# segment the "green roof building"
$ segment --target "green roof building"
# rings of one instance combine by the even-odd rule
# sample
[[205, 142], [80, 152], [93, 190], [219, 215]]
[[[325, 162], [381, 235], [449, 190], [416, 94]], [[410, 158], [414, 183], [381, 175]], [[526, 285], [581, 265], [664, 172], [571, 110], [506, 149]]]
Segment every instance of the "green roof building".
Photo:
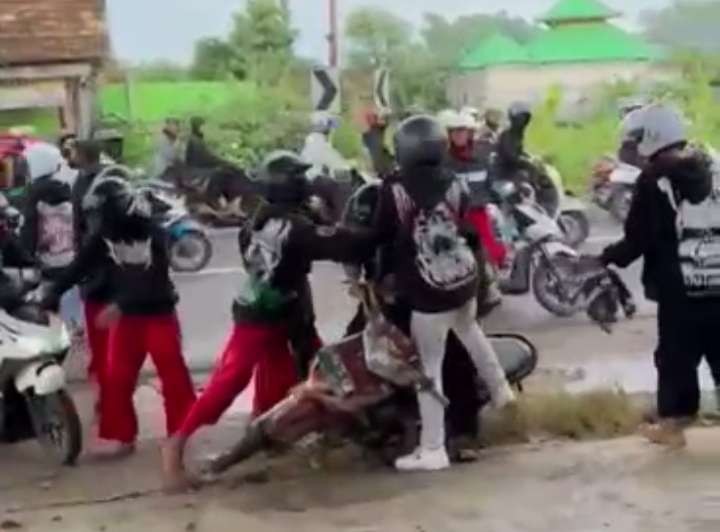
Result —
[[597, 0], [558, 0], [546, 13], [537, 19], [541, 26], [535, 37], [527, 43], [521, 44], [502, 34], [492, 35], [468, 50], [460, 60], [457, 74], [450, 82], [449, 95], [454, 104], [491, 105], [504, 105], [516, 99], [535, 100], [543, 97], [551, 86], [560, 85], [571, 98], [579, 98], [593, 86], [615, 80], [647, 79], [656, 75], [667, 77], [667, 71], [657, 64], [662, 57], [661, 51], [638, 35], [626, 31], [611, 22], [622, 15]]

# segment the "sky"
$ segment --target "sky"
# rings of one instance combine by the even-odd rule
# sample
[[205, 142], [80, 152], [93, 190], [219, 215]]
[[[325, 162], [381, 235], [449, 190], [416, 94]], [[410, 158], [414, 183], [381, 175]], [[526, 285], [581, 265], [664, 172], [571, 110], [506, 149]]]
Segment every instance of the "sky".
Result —
[[[109, 12], [110, 28], [114, 52], [120, 59], [135, 62], [163, 59], [186, 64], [191, 60], [194, 41], [206, 36], [225, 36], [229, 31], [232, 13], [243, 8], [246, 0], [107, 0]], [[502, 8], [511, 14], [533, 19], [548, 10], [554, 0], [506, 0], [502, 3], [495, 0], [337, 0], [341, 18], [355, 7], [369, 5], [382, 7], [416, 24], [421, 22], [423, 13], [431, 11], [452, 18], [465, 14], [484, 12], [496, 12]], [[299, 54], [321, 61], [327, 56], [325, 36], [327, 32], [326, 0], [290, 0], [294, 26], [301, 32], [296, 48]], [[638, 15], [645, 9], [662, 7], [669, 4], [671, 0], [604, 0], [607, 5], [625, 13], [622, 25], [638, 28]]]

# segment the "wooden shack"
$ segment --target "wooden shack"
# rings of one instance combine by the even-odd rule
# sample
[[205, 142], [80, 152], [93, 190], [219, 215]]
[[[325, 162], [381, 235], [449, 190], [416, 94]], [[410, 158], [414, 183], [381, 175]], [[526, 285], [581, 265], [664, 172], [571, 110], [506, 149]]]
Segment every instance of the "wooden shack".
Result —
[[95, 83], [98, 72], [108, 52], [105, 0], [0, 0], [0, 112], [7, 110], [40, 108], [57, 109], [60, 127], [74, 132], [83, 137], [91, 133], [94, 110]]

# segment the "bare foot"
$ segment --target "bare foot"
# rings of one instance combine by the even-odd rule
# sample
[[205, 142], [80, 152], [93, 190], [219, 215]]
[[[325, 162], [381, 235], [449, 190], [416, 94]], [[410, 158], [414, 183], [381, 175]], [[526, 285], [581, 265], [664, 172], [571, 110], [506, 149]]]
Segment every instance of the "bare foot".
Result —
[[199, 483], [190, 477], [187, 473], [184, 466], [184, 442], [177, 438], [170, 438], [161, 448], [163, 480], [163, 491], [170, 495], [183, 493], [197, 489]]

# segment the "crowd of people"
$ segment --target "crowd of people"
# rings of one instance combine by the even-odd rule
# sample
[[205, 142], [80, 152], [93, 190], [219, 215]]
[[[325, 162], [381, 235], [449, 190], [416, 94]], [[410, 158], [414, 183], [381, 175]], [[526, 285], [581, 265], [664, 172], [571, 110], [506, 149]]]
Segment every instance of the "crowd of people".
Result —
[[[253, 416], [263, 415], [285, 397], [307, 372], [310, 360], [322, 343], [317, 331], [309, 276], [314, 262], [324, 260], [353, 265], [354, 276], [382, 286], [387, 314], [414, 342], [428, 377], [451, 398], [446, 432], [446, 411], [425, 389], [416, 392], [422, 430], [417, 450], [396, 460], [398, 471], [433, 471], [450, 467], [447, 439], [477, 437], [476, 374], [488, 387], [494, 408], [512, 412], [516, 397], [478, 320], [498, 303], [488, 266], [505, 260], [485, 210], [491, 198], [486, 186], [457, 178], [486, 166], [488, 145], [493, 145], [502, 171], [515, 175], [529, 172], [522, 139], [531, 117], [529, 106], [518, 104], [509, 109], [509, 127], [500, 132], [497, 113], [487, 113], [482, 127], [475, 110], [411, 116], [397, 125], [392, 152], [383, 142], [388, 115], [371, 112], [363, 139], [380, 181], [353, 201], [363, 205], [364, 228], [326, 224], [310, 206], [310, 179], [320, 163], [339, 164], [323, 145], [334, 124], [317, 118], [304, 150], [308, 159], [287, 150], [268, 154], [260, 170], [265, 200], [239, 232], [239, 258], [246, 274], [232, 306], [232, 326], [226, 344], [202, 393], [197, 398], [183, 352], [177, 311], [178, 295], [170, 273], [164, 232], [152, 218], [147, 200], [123, 177], [102, 166], [98, 144], [74, 141], [59, 150], [38, 149], [27, 157], [32, 178], [22, 242], [13, 260], [10, 230], [1, 234], [4, 262], [39, 263], [47, 281], [30, 299], [51, 309], [77, 284], [81, 290], [89, 352], [89, 374], [97, 386], [94, 455], [116, 458], [134, 453], [138, 430], [133, 395], [144, 360], [149, 353], [161, 381], [169, 437], [163, 446], [162, 467], [167, 489], [178, 490], [192, 485], [184, 466], [186, 445], [202, 426], [215, 424], [254, 377]], [[684, 429], [699, 411], [698, 363], [703, 356], [713, 358], [715, 312], [720, 312], [720, 271], [711, 247], [720, 232], [720, 214], [711, 158], [689, 143], [681, 115], [666, 105], [654, 104], [635, 111], [631, 136], [644, 165], [623, 238], [595, 259], [599, 264], [625, 267], [643, 256], [646, 295], [659, 303], [657, 364], [659, 423], [643, 428], [650, 441], [677, 446], [684, 444]], [[177, 158], [177, 122], [168, 121], [164, 135], [170, 140], [157, 154], [155, 169], [162, 174]], [[200, 121], [193, 121], [193, 138], [186, 151], [208, 163]], [[347, 333], [363, 330], [365, 320], [361, 306]], [[0, 299], [18, 305], [17, 297], [0, 290]]]

